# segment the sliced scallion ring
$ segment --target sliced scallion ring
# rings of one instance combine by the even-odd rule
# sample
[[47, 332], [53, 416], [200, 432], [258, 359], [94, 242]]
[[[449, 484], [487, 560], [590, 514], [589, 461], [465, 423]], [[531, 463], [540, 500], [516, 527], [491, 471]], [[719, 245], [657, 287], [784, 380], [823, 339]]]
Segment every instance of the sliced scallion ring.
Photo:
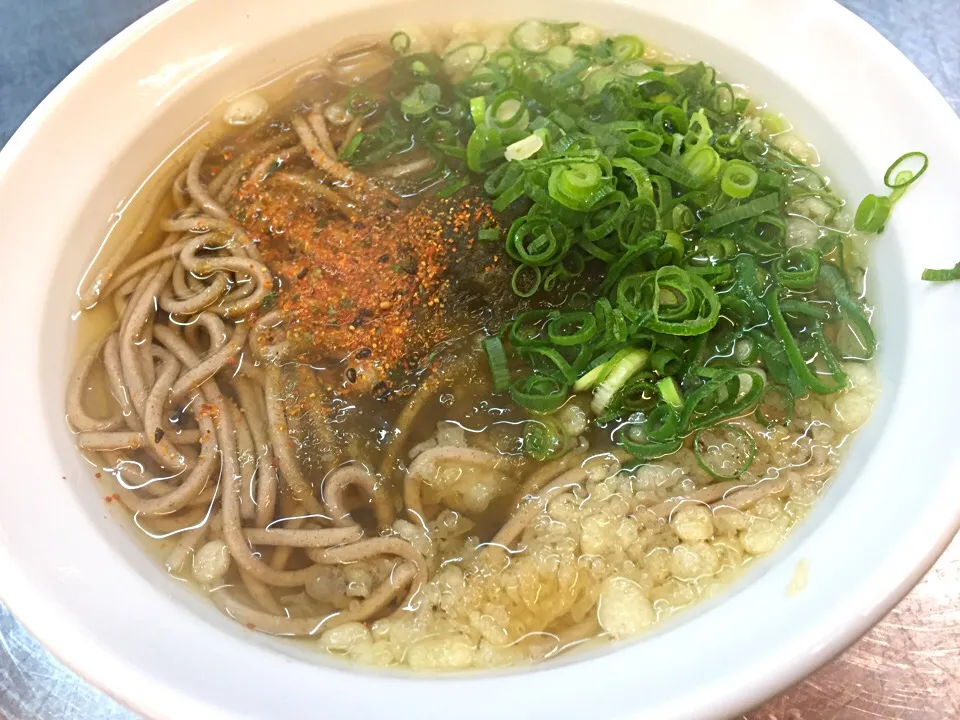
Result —
[[597, 334], [597, 323], [593, 313], [589, 311], [573, 311], [561, 315], [551, 320], [547, 325], [547, 334], [549, 341], [558, 346], [576, 346], [585, 344]]
[[482, 64], [487, 54], [486, 46], [478, 42], [468, 42], [449, 50], [443, 57], [443, 64], [444, 70], [450, 77], [463, 77], [472, 72]]
[[409, 35], [405, 32], [401, 31], [397, 31], [390, 37], [389, 42], [390, 47], [398, 54], [402, 55], [409, 51], [412, 43]]
[[794, 247], [787, 250], [773, 265], [774, 277], [781, 286], [795, 290], [806, 290], [811, 288], [816, 284], [820, 269], [820, 254], [810, 248]]
[[679, 417], [675, 409], [665, 403], [656, 406], [648, 413], [642, 414], [639, 421], [631, 421], [620, 428], [615, 437], [615, 441], [638, 460], [649, 460], [673, 454], [682, 447], [683, 441], [679, 434]]
[[876, 233], [881, 231], [887, 222], [892, 208], [892, 204], [889, 197], [872, 194], [868, 194], [863, 199], [858, 207], [855, 215], [854, 226], [859, 232]]
[[583, 85], [585, 93], [589, 96], [595, 96], [602, 92], [603, 89], [617, 78], [619, 72], [612, 66], [607, 67], [600, 67], [589, 72], [583, 80]]
[[753, 165], [741, 160], [730, 160], [724, 167], [721, 179], [721, 189], [727, 195], [734, 198], [741, 199], [748, 197], [752, 194], [757, 184], [759, 176]]
[[552, 47], [566, 42], [569, 37], [569, 30], [565, 25], [533, 19], [521, 23], [512, 30], [509, 36], [509, 42], [514, 48], [525, 52], [537, 54], [546, 52]]
[[511, 281], [511, 287], [514, 293], [521, 298], [531, 297], [537, 292], [540, 287], [542, 276], [542, 272], [540, 267], [527, 265], [519, 265], [514, 272]]
[[543, 418], [526, 422], [524, 426], [522, 452], [537, 461], [545, 461], [560, 454], [567, 448], [567, 438], [558, 421], [551, 417], [543, 417]]
[[514, 382], [510, 387], [510, 395], [518, 405], [534, 413], [550, 413], [561, 407], [566, 401], [569, 396], [569, 387], [555, 377], [535, 375], [529, 375]]
[[[918, 151], [913, 151], [904, 154], [891, 164], [884, 176], [884, 183], [887, 187], [895, 190], [907, 187], [921, 177], [926, 171], [929, 165], [929, 158], [925, 153]], [[921, 166], [916, 170], [910, 170], [900, 166], [914, 158], [919, 158], [921, 162]]]
[[487, 123], [502, 130], [511, 129], [524, 129], [529, 122], [529, 117], [521, 94], [515, 90], [508, 90], [499, 94], [490, 105], [486, 113]]
[[690, 153], [684, 157], [683, 162], [691, 173], [703, 184], [713, 180], [717, 175], [722, 164], [719, 154], [712, 148], [708, 146], [698, 146]]
[[633, 60], [642, 57], [644, 53], [644, 44], [639, 38], [633, 35], [619, 35], [611, 39], [611, 52], [613, 56], [617, 61], [624, 62]]
[[576, 53], [573, 48], [566, 45], [556, 45], [548, 50], [544, 56], [547, 63], [557, 70], [564, 70], [572, 66], [576, 58]]

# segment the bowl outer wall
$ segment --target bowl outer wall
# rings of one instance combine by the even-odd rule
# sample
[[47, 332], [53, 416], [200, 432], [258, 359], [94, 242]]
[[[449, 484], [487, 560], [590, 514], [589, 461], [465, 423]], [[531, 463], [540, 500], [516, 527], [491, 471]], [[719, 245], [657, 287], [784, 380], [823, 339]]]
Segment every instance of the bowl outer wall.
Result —
[[[77, 672], [146, 716], [160, 718], [311, 717], [366, 717], [407, 707], [422, 716], [542, 718], [586, 714], [600, 718], [704, 718], [729, 716], [781, 689], [833, 656], [876, 621], [925, 571], [954, 534], [960, 510], [957, 443], [952, 439], [960, 382], [948, 363], [960, 350], [955, 321], [960, 305], [960, 286], [925, 286], [918, 279], [924, 265], [949, 266], [960, 257], [956, 170], [960, 165], [960, 120], [918, 71], [866, 24], [827, 0], [697, 2], [534, 1], [524, 5], [522, 15], [585, 19], [614, 31], [633, 31], [670, 49], [704, 59], [782, 109], [821, 151], [850, 199], [878, 190], [887, 163], [902, 152], [921, 148], [932, 156], [929, 174], [898, 204], [886, 233], [876, 241], [874, 289], [884, 350], [878, 361], [885, 392], [875, 417], [857, 440], [847, 464], [815, 511], [786, 544], [720, 601], [709, 603], [663, 632], [584, 657], [519, 673], [451, 678], [409, 678], [308, 662], [230, 624], [166, 578], [107, 515], [85, 466], [76, 459], [62, 419], [62, 396], [71, 348], [70, 314], [75, 283], [117, 204], [204, 113], [218, 101], [307, 56], [307, 30], [321, 47], [362, 23], [385, 30], [406, 16], [431, 21], [469, 17], [469, 10], [451, 3], [354, 0], [334, 4], [303, 0], [187, 0], [168, 3], [126, 30], [77, 69], [43, 102], [0, 153], [0, 252], [8, 342], [6, 402], [0, 416], [6, 502], [0, 506], [0, 595], [28, 629]], [[794, 598], [784, 593], [799, 559], [809, 561], [809, 586]], [[492, 0], [482, 6], [486, 18], [517, 19], [515, 3]]]

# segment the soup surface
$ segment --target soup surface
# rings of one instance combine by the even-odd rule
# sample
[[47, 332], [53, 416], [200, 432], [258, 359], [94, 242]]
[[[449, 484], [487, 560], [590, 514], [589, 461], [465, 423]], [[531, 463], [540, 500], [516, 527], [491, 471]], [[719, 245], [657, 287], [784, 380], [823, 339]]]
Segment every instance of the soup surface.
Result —
[[322, 651], [368, 664], [442, 670], [530, 663], [587, 643], [634, 636], [730, 584], [754, 559], [772, 551], [810, 508], [836, 468], [849, 435], [867, 420], [878, 392], [869, 361], [877, 347], [864, 297], [865, 252], [813, 151], [787, 124], [701, 62], [679, 61], [629, 35], [608, 37], [590, 26], [532, 21], [508, 28], [467, 25], [351, 40], [297, 71], [220, 107], [183, 157], [169, 160], [127, 209], [80, 288], [79, 353], [67, 400], [68, 421], [107, 492], [175, 577], [196, 585], [227, 615], [255, 631], [298, 638]]

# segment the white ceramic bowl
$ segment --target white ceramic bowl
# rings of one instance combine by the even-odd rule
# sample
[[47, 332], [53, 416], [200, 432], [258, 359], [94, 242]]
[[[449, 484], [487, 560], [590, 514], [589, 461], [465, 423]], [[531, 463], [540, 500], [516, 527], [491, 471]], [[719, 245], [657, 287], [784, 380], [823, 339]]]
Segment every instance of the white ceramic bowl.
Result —
[[[956, 438], [960, 376], [951, 366], [960, 352], [960, 287], [928, 287], [918, 279], [924, 265], [947, 266], [960, 259], [960, 204], [956, 195], [960, 122], [942, 98], [897, 51], [860, 20], [828, 0], [728, 0], [722, 3], [697, 0], [487, 0], [480, 6], [433, 0], [283, 0], [174, 0], [129, 28], [82, 65], [43, 102], [0, 154], [0, 258], [5, 350], [1, 443], [4, 465], [0, 511], [0, 590], [3, 600], [35, 635], [74, 670], [135, 709], [153, 718], [370, 718], [392, 713], [468, 718], [708, 718], [729, 716], [761, 701], [832, 657], [875, 622], [925, 571], [950, 539], [960, 519], [960, 455]], [[119, 204], [215, 103], [309, 57], [338, 39], [364, 30], [388, 30], [402, 21], [435, 22], [469, 18], [470, 13], [492, 20], [536, 16], [589, 21], [606, 29], [635, 32], [671, 50], [704, 59], [787, 114], [827, 160], [827, 169], [851, 199], [879, 189], [886, 164], [905, 150], [921, 149], [931, 154], [931, 169], [896, 208], [887, 230], [875, 243], [873, 284], [883, 349], [878, 361], [885, 393], [874, 415], [815, 511], [783, 546], [726, 594], [646, 638], [526, 671], [450, 678], [413, 677], [351, 669], [295, 655], [289, 645], [245, 631], [217, 613], [209, 603], [173, 582], [109, 516], [64, 424], [63, 407], [77, 281]], [[800, 559], [809, 561], [809, 585], [797, 596], [784, 592]]]

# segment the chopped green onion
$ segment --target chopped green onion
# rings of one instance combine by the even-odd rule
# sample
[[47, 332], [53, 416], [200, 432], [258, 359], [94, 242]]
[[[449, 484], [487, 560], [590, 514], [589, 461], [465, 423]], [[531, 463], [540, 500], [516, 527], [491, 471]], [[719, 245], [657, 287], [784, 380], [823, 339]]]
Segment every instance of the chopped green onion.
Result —
[[401, 101], [400, 106], [401, 111], [406, 115], [411, 116], [419, 116], [425, 114], [439, 104], [442, 94], [441, 88], [437, 84], [428, 82], [416, 87]]
[[664, 141], [662, 135], [644, 130], [637, 130], [626, 135], [624, 139], [627, 145], [629, 154], [635, 158], [646, 158], [657, 154], [660, 150]]
[[612, 167], [621, 170], [628, 179], [629, 177], [629, 183], [621, 183], [621, 186], [625, 184], [630, 184], [629, 188], [624, 187], [623, 189], [626, 195], [634, 194], [634, 198], [652, 198], [653, 194], [653, 189], [649, 174], [645, 168], [636, 161], [630, 158], [621, 158], [612, 158], [611, 163]]
[[511, 346], [518, 348], [528, 347], [545, 342], [544, 325], [555, 314], [549, 310], [534, 310], [521, 313], [512, 323], [508, 335], [508, 340]]
[[670, 218], [673, 229], [679, 233], [685, 233], [693, 230], [696, 224], [696, 219], [693, 210], [685, 204], [678, 204], [671, 209]]
[[608, 195], [595, 205], [591, 213], [585, 218], [582, 229], [585, 237], [591, 241], [597, 241], [617, 231], [629, 213], [630, 204], [622, 192], [616, 191]]
[[816, 284], [820, 269], [820, 255], [815, 251], [808, 248], [795, 247], [787, 250], [773, 265], [774, 277], [781, 286], [795, 290], [806, 290], [811, 288]]
[[651, 67], [645, 63], [639, 60], [634, 60], [620, 64], [619, 69], [619, 74], [624, 77], [633, 79], [640, 78], [651, 72]]
[[719, 154], [712, 148], [708, 146], [702, 146], [694, 148], [688, 155], [683, 157], [683, 162], [693, 175], [703, 184], [712, 181], [718, 173], [722, 164]]
[[890, 198], [886, 196], [879, 196], [872, 194], [868, 194], [863, 199], [857, 209], [854, 222], [855, 229], [861, 232], [874, 233], [880, 232], [888, 220], [892, 207]]
[[[926, 171], [929, 165], [929, 158], [925, 153], [916, 151], [906, 153], [896, 160], [887, 170], [884, 176], [884, 184], [888, 187], [895, 190], [904, 188], [911, 184], [921, 177]], [[899, 170], [901, 165], [912, 158], [920, 158], [922, 163], [920, 168], [916, 171], [904, 170]]]
[[480, 125], [475, 128], [467, 142], [466, 157], [468, 168], [475, 172], [483, 172], [489, 164], [498, 159], [502, 158], [502, 135], [496, 128], [490, 128], [485, 125]]
[[808, 317], [820, 320], [829, 320], [832, 314], [826, 309], [803, 300], [793, 299], [787, 299], [780, 302], [781, 311], [786, 315], [791, 315]]
[[627, 318], [655, 332], [681, 336], [690, 336], [706, 333], [716, 325], [720, 310], [719, 298], [713, 288], [700, 277], [675, 266], [667, 265], [652, 273], [627, 275], [618, 282], [616, 290], [617, 305]]
[[649, 358], [649, 354], [646, 350], [638, 349], [631, 349], [625, 351], [610, 367], [606, 375], [595, 389], [593, 398], [591, 402], [591, 408], [597, 416], [603, 413], [614, 396], [627, 382], [633, 375], [644, 368]]
[[574, 392], [583, 392], [594, 387], [604, 373], [608, 370], [607, 363], [602, 363], [597, 365], [584, 374], [574, 383], [573, 388]]
[[562, 453], [565, 448], [565, 434], [557, 421], [550, 417], [546, 417], [539, 420], [533, 420], [525, 423], [522, 447], [524, 454], [538, 461], [545, 461]]
[[509, 43], [518, 50], [531, 53], [541, 53], [545, 52], [555, 45], [565, 43], [569, 35], [569, 31], [565, 25], [537, 20], [528, 20], [518, 25], [509, 35]]
[[487, 102], [485, 97], [481, 95], [470, 98], [470, 108], [471, 116], [476, 127], [478, 127], [485, 124], [487, 106]]
[[428, 77], [433, 77], [442, 73], [442, 60], [431, 53], [422, 52], [409, 55], [405, 55], [396, 59], [393, 66], [396, 73], [402, 77], [405, 76], [414, 80], [422, 80]]
[[635, 152], [631, 154], [650, 170], [688, 188], [700, 188], [703, 183], [702, 179], [689, 170], [683, 163], [661, 152], [650, 156], [640, 157]]
[[675, 105], [668, 105], [658, 110], [652, 121], [654, 126], [666, 139], [670, 140], [674, 139], [679, 135], [681, 141], [689, 129], [689, 123], [686, 112], [681, 108]]
[[487, 111], [487, 118], [490, 124], [502, 130], [511, 129], [524, 129], [530, 120], [521, 94], [514, 90], [507, 90], [497, 96]]
[[[680, 427], [683, 432], [688, 432], [712, 425], [720, 421], [739, 416], [749, 411], [759, 402], [764, 390], [763, 377], [756, 372], [749, 370], [720, 370], [702, 386], [687, 397], [680, 415]], [[748, 386], [744, 390], [744, 381]], [[731, 393], [731, 386], [735, 386]]]
[[877, 347], [877, 341], [868, 316], [861, 302], [853, 296], [848, 286], [846, 279], [839, 269], [829, 264], [823, 264], [820, 269], [819, 276], [824, 286], [833, 297], [841, 311], [844, 319], [855, 329], [858, 334], [864, 350], [865, 358], [870, 358], [875, 354]]
[[[851, 259], [832, 224], [843, 204], [820, 173], [769, 140], [787, 127], [778, 115], [745, 113], [749, 101], [702, 63], [646, 64], [643, 43], [632, 34], [584, 40], [578, 26], [533, 19], [513, 27], [507, 48], [491, 51], [471, 39], [444, 53], [412, 53], [412, 36], [396, 32], [392, 38], [394, 85], [353, 88], [342, 103], [351, 116], [376, 118], [343, 149], [342, 157], [356, 167], [375, 167], [410, 152], [432, 158], [435, 168], [425, 180], [439, 180], [438, 197], [447, 197], [470, 183], [481, 183], [495, 212], [511, 212], [509, 230], [486, 226], [474, 232], [481, 242], [501, 242], [512, 265], [511, 287], [520, 298], [543, 294], [540, 309], [519, 312], [502, 336], [484, 341], [496, 390], [509, 389], [514, 402], [537, 414], [562, 408], [571, 392], [591, 391], [596, 422], [626, 421], [613, 431], [615, 441], [641, 461], [677, 452], [691, 435], [696, 456], [717, 477], [737, 477], [749, 464], [746, 436], [718, 424], [750, 413], [762, 424], [790, 421], [795, 400], [808, 392], [834, 392], [847, 384], [841, 360], [869, 358], [877, 350], [868, 307], [849, 284], [844, 263]], [[864, 199], [854, 221], [859, 231], [880, 231], [901, 194], [928, 168], [928, 156], [914, 151], [898, 158], [883, 177], [891, 195]], [[525, 452], [545, 459], [566, 445], [569, 435], [546, 421], [525, 428]], [[815, 247], [790, 247], [788, 213], [803, 206], [827, 231]], [[723, 467], [703, 443], [715, 434], [732, 440], [745, 451]], [[954, 269], [925, 271], [924, 277], [935, 281], [960, 280], [960, 264]], [[518, 378], [512, 383], [504, 347], [510, 347]]]
[[674, 375], [680, 369], [680, 359], [677, 353], [673, 350], [669, 348], [660, 348], [652, 353], [650, 363], [653, 368], [659, 375], [664, 376]]
[[657, 387], [664, 402], [678, 410], [682, 408], [684, 403], [680, 395], [679, 389], [675, 381], [672, 377], [666, 377], [657, 382]]
[[819, 353], [826, 364], [828, 372], [818, 372], [808, 364], [780, 309], [779, 293], [775, 291], [768, 294], [767, 305], [774, 328], [793, 371], [804, 385], [813, 392], [820, 394], [830, 394], [843, 389], [847, 383], [846, 377], [825, 341], [820, 330], [813, 330], [818, 344]]
[[451, 76], [463, 76], [468, 74], [480, 65], [486, 57], [487, 51], [486, 47], [483, 43], [475, 42], [469, 42], [448, 51], [443, 57], [443, 64], [445, 72]]
[[456, 85], [455, 90], [456, 94], [466, 99], [470, 99], [496, 93], [504, 89], [508, 82], [507, 77], [499, 70], [490, 68], [489, 63], [484, 69], [476, 71]]
[[563, 223], [545, 216], [526, 215], [517, 219], [509, 230], [506, 242], [506, 251], [514, 259], [527, 265], [536, 266], [545, 266], [560, 260], [570, 248], [573, 238], [569, 228]]
[[688, 124], [688, 129], [684, 139], [684, 143], [688, 150], [705, 146], [713, 135], [713, 132], [705, 112], [701, 109], [693, 113], [690, 117]]
[[590, 72], [583, 80], [583, 85], [584, 91], [587, 96], [597, 96], [608, 86], [616, 80], [618, 76], [618, 72], [616, 68], [612, 66], [600, 67]]
[[362, 89], [358, 88], [353, 88], [348, 94], [345, 100], [345, 105], [350, 114], [356, 117], [367, 117], [376, 113], [379, 107], [379, 103], [376, 97]]
[[[866, 195], [857, 208], [854, 221], [854, 228], [860, 232], [877, 233], [882, 231], [888, 220], [894, 203], [898, 201], [909, 186], [925, 173], [929, 165], [929, 157], [924, 153], [914, 150], [899, 157], [887, 170], [884, 176], [884, 184], [892, 190], [890, 196], [880, 196], [873, 194]], [[921, 160], [921, 167], [915, 171], [901, 167], [915, 157]]]
[[613, 56], [617, 61], [624, 62], [636, 59], [642, 57], [644, 53], [644, 44], [640, 39], [632, 35], [621, 35], [614, 37], [611, 41], [611, 52]]
[[601, 167], [596, 163], [578, 162], [567, 165], [555, 165], [549, 175], [548, 186], [549, 197], [561, 205], [576, 211], [589, 211], [611, 189], [609, 185], [605, 185]]
[[957, 263], [953, 268], [947, 269], [925, 269], [922, 274], [922, 281], [943, 282], [960, 281], [960, 263]]
[[617, 443], [637, 459], [645, 461], [673, 454], [682, 447], [683, 440], [679, 435], [679, 417], [677, 411], [666, 403], [655, 407], [638, 422], [630, 422], [619, 430], [615, 438]]
[[769, 194], [713, 215], [700, 222], [699, 227], [702, 232], [709, 233], [736, 222], [762, 215], [777, 209], [780, 205], [780, 196], [776, 193]]
[[592, 312], [586, 311], [576, 311], [564, 314], [552, 319], [547, 325], [547, 332], [548, 338], [553, 344], [561, 347], [583, 345], [592, 339], [597, 332], [597, 322]]
[[757, 171], [751, 164], [740, 160], [731, 160], [725, 165], [721, 179], [721, 189], [727, 195], [734, 198], [741, 199], [748, 197], [753, 193], [759, 178]]
[[564, 70], [573, 65], [576, 58], [576, 54], [573, 48], [565, 45], [556, 45], [545, 53], [545, 59], [551, 66], [558, 70]]
[[339, 155], [339, 159], [344, 160], [349, 160], [354, 156], [365, 138], [364, 133], [358, 130], [350, 140], [341, 150]]
[[539, 413], [549, 413], [555, 411], [565, 403], [569, 395], [568, 386], [553, 377], [534, 375], [530, 375], [513, 382], [510, 387], [510, 395], [518, 405], [532, 412]]
[[389, 42], [390, 47], [397, 53], [402, 55], [409, 51], [411, 44], [411, 37], [405, 32], [401, 31], [397, 31], [390, 37]]
[[542, 149], [545, 144], [541, 135], [534, 133], [507, 146], [504, 152], [504, 158], [508, 161], [515, 161], [528, 159], [534, 155]]
[[519, 265], [514, 272], [511, 281], [511, 288], [516, 295], [522, 298], [530, 297], [534, 295], [540, 287], [542, 276], [542, 272], [540, 268], [536, 266], [524, 265]]
[[482, 346], [486, 354], [491, 371], [494, 392], [504, 392], [510, 387], [510, 372], [502, 342], [498, 336], [491, 336], [483, 339]]

